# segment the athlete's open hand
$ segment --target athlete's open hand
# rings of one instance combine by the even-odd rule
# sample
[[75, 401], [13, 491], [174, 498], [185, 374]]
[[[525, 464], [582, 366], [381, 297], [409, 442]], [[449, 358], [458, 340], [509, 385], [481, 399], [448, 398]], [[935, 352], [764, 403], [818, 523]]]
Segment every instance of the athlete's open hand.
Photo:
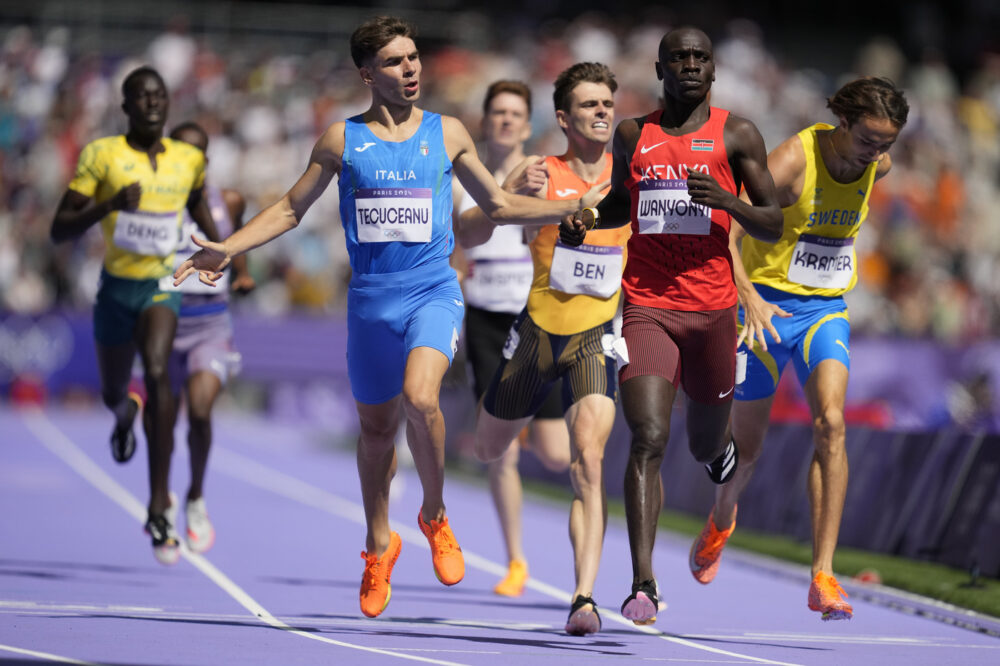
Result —
[[137, 209], [141, 198], [142, 190], [139, 180], [121, 188], [111, 199], [111, 206], [113, 210], [122, 210], [133, 211]]
[[778, 316], [784, 318], [790, 317], [793, 315], [778, 306], [763, 299], [755, 290], [754, 292], [744, 299], [744, 324], [737, 340], [737, 348], [744, 340], [749, 348], [753, 349], [755, 342], [759, 342], [763, 350], [767, 351], [765, 331], [769, 332], [776, 343], [780, 343], [781, 339], [772, 322], [772, 316]]
[[561, 221], [559, 231], [560, 235], [560, 239], [564, 244], [572, 247], [576, 247], [582, 244], [585, 238], [588, 228], [584, 222], [580, 211], [571, 215], [567, 216]]
[[610, 179], [594, 185], [581, 197], [581, 208], [587, 208], [596, 207], [604, 198], [610, 186], [611, 183]]
[[531, 196], [538, 196], [548, 182], [548, 172], [544, 156], [525, 160], [513, 170], [504, 181], [502, 188], [509, 193]]
[[192, 234], [192, 241], [202, 248], [179, 266], [174, 274], [174, 286], [178, 286], [191, 275], [197, 272], [200, 281], [207, 285], [216, 286], [216, 281], [222, 277], [222, 272], [230, 262], [232, 258], [227, 252], [223, 243], [203, 240]]
[[691, 202], [707, 206], [713, 209], [719, 209], [730, 210], [737, 200], [735, 196], [721, 187], [713, 176], [697, 171], [689, 171], [687, 180], [688, 192]]

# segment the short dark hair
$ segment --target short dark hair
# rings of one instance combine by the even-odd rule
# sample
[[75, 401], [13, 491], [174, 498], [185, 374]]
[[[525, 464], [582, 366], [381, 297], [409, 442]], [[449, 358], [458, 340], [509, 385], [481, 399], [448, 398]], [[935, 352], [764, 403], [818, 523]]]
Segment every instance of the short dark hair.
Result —
[[843, 117], [851, 127], [862, 117], [883, 118], [888, 119], [897, 129], [901, 129], [907, 121], [909, 106], [902, 91], [889, 78], [879, 77], [863, 77], [844, 84], [832, 97], [827, 100], [827, 105], [837, 116]]
[[588, 82], [607, 85], [612, 93], [616, 91], [618, 86], [613, 73], [605, 64], [594, 62], [581, 62], [573, 65], [562, 72], [556, 78], [553, 96], [554, 105], [556, 110], [568, 111], [570, 93], [579, 83]]
[[187, 132], [192, 132], [200, 135], [202, 139], [202, 144], [207, 148], [209, 141], [208, 133], [198, 124], [192, 121], [185, 121], [174, 127], [170, 133], [169, 138], [177, 140], [182, 140], [178, 137]]
[[414, 26], [401, 18], [390, 16], [377, 16], [365, 22], [352, 33], [350, 40], [351, 56], [356, 66], [360, 68], [382, 48], [397, 37], [408, 37], [412, 39], [416, 36], [416, 30]]
[[494, 98], [503, 93], [508, 93], [516, 95], [520, 97], [525, 101], [529, 115], [532, 109], [532, 96], [530, 88], [524, 82], [513, 80], [499, 80], [492, 83], [487, 90], [483, 103], [483, 110], [484, 114], [488, 113], [490, 105]]
[[157, 70], [147, 64], [134, 69], [130, 72], [126, 76], [122, 83], [121, 88], [122, 96], [127, 97], [129, 88], [139, 79], [146, 76], [151, 76], [156, 78], [166, 88], [165, 82]]

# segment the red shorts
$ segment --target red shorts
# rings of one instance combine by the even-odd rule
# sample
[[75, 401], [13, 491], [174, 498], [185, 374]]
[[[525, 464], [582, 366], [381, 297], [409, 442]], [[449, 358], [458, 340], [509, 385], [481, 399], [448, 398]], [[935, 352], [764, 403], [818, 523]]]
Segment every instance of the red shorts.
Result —
[[732, 400], [736, 370], [736, 306], [721, 310], [705, 311], [681, 311], [642, 306], [627, 302], [624, 307], [622, 331], [628, 358], [627, 364], [620, 358], [619, 385], [636, 376], [654, 375], [666, 378], [676, 387], [680, 386], [692, 400], [706, 404], [719, 404]]

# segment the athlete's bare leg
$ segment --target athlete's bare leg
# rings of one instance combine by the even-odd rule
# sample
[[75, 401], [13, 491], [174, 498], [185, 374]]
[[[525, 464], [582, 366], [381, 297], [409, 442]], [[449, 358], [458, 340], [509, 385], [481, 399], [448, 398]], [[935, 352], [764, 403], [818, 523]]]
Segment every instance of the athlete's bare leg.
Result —
[[402, 396], [398, 395], [386, 402], [374, 405], [355, 402], [360, 421], [360, 433], [357, 452], [357, 462], [367, 529], [365, 550], [369, 553], [384, 553], [389, 546], [390, 534], [388, 517], [389, 489], [397, 467], [395, 440]]
[[717, 528], [725, 530], [732, 524], [739, 498], [752, 476], [756, 463], [760, 456], [769, 424], [770, 413], [774, 398], [774, 395], [754, 401], [735, 401], [732, 412], [732, 425], [733, 439], [739, 452], [739, 464], [730, 482], [717, 486], [714, 510], [714, 521]]
[[670, 433], [670, 417], [677, 390], [667, 378], [651, 375], [644, 375], [627, 379], [621, 386], [623, 412], [632, 434], [624, 484], [626, 516], [633, 570], [633, 578], [636, 583], [653, 579], [652, 554], [662, 496], [660, 481], [660, 469]]
[[449, 360], [441, 351], [428, 347], [416, 347], [409, 353], [404, 373], [402, 403], [407, 422], [407, 440], [423, 490], [422, 517], [428, 524], [433, 520], [442, 520], [445, 515], [443, 496], [445, 440], [445, 424], [439, 401], [442, 380], [449, 366]]
[[124, 414], [124, 405], [127, 399], [129, 382], [136, 352], [135, 344], [130, 341], [117, 345], [110, 346], [97, 343], [96, 348], [101, 385], [102, 401], [115, 415], [117, 420], [121, 420]]
[[809, 494], [813, 531], [813, 551], [812, 576], [821, 571], [833, 576], [833, 558], [839, 533], [848, 479], [848, 463], [845, 445], [844, 407], [849, 370], [839, 361], [828, 358], [817, 365], [805, 385], [805, 392], [812, 412], [815, 450], [809, 471]]
[[[527, 561], [523, 550], [521, 512], [523, 493], [522, 483], [517, 467], [520, 455], [520, 440], [515, 438], [501, 457], [489, 463], [488, 472], [491, 493], [500, 523], [509, 561], [516, 560]], [[570, 465], [569, 436], [564, 419], [536, 419], [529, 424], [528, 448], [535, 454], [546, 468], [555, 472], [565, 471]]]
[[148, 509], [151, 514], [162, 514], [169, 506], [169, 473], [174, 444], [173, 430], [175, 414], [174, 399], [168, 376], [168, 360], [172, 347], [177, 324], [177, 316], [172, 309], [162, 306], [153, 306], [143, 311], [138, 318], [136, 336], [144, 370], [144, 379], [147, 396], [143, 419], [149, 450], [149, 477], [151, 494]]
[[604, 448], [614, 423], [615, 411], [615, 402], [604, 395], [592, 394], [584, 397], [570, 407], [565, 416], [570, 435], [571, 451], [570, 476], [574, 493], [569, 524], [571, 542], [573, 546], [576, 586], [572, 598], [582, 595], [591, 598], [599, 566], [607, 518], [607, 508], [603, 469]]
[[489, 462], [499, 459], [512, 446], [517, 446], [516, 440], [518, 433], [531, 421], [531, 416], [513, 420], [502, 419], [489, 414], [480, 400], [476, 425], [475, 446], [475, 453], [478, 459], [483, 462]]
[[188, 443], [190, 454], [191, 481], [187, 495], [188, 501], [202, 498], [205, 473], [212, 441], [212, 426], [211, 415], [214, 404], [223, 386], [219, 376], [209, 370], [201, 370], [190, 376], [187, 382], [187, 406], [189, 426], [188, 433]]
[[521, 516], [523, 493], [521, 480], [517, 467], [520, 451], [519, 441], [515, 439], [501, 457], [488, 464], [488, 475], [491, 494], [497, 513], [509, 561], [518, 560], [527, 561], [523, 550]]

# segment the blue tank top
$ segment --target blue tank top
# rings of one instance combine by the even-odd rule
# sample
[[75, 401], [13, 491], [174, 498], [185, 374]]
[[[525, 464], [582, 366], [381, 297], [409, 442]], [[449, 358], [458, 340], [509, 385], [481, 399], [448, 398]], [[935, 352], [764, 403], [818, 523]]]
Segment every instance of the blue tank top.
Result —
[[421, 125], [412, 137], [402, 142], [386, 142], [377, 138], [358, 115], [345, 122], [345, 144], [339, 181], [340, 209], [351, 267], [356, 274], [374, 274], [404, 271], [449, 257], [454, 249], [452, 222], [452, 164], [446, 152], [440, 115], [423, 110]]

